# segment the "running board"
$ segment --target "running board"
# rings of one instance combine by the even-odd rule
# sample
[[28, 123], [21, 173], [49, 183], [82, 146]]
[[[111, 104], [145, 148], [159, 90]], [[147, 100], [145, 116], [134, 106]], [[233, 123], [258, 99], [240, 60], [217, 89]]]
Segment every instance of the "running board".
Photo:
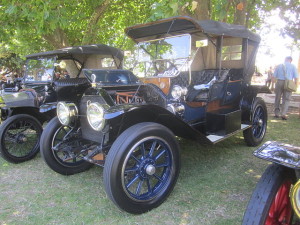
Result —
[[251, 127], [251, 125], [243, 124], [241, 124], [241, 129], [233, 132], [229, 134], [222, 136], [216, 135], [212, 135], [214, 134], [206, 136], [210, 141], [214, 144], [223, 140], [233, 135], [234, 135], [239, 132], [247, 129]]

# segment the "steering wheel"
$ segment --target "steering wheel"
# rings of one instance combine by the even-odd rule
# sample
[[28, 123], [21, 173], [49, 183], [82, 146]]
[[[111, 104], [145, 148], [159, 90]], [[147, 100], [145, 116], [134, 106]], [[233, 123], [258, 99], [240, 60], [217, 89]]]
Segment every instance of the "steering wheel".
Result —
[[163, 68], [163, 75], [164, 74], [166, 73], [164, 72], [169, 72], [170, 74], [174, 73], [169, 71], [176, 70], [174, 71], [179, 71], [179, 70], [175, 64], [170, 60], [166, 59], [167, 60], [159, 60], [153, 61], [153, 66], [156, 72], [155, 75], [157, 75], [161, 73], [160, 71], [162, 71], [162, 70], [159, 70], [158, 66], [157, 65], [157, 61], [161, 61], [170, 63], [170, 66], [168, 68], [164, 69]]

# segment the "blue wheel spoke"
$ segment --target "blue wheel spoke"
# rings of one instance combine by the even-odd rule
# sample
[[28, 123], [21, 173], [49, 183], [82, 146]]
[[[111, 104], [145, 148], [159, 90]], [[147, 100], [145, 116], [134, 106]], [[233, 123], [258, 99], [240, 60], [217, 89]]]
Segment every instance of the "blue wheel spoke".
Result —
[[150, 181], [148, 177], [146, 180], [147, 183], [148, 193], [152, 193], [152, 191]]
[[134, 194], [139, 195], [142, 187], [143, 181], [144, 180], [140, 180], [138, 185], [136, 189], [136, 193]]
[[126, 186], [126, 188], [128, 188], [137, 180], [138, 180], [139, 177], [137, 173], [136, 175]]
[[163, 179], [155, 174], [152, 175], [156, 178], [161, 182], [163, 181]]
[[157, 144], [157, 141], [154, 141], [152, 144], [149, 154], [149, 156], [152, 156], [154, 152], [156, 144]]
[[141, 153], [142, 157], [145, 157], [145, 147], [144, 143], [142, 143], [140, 149], [141, 149]]
[[[172, 175], [172, 154], [171, 150], [168, 145], [164, 141], [159, 138], [149, 138], [140, 143], [129, 151], [129, 158], [126, 162], [125, 168], [123, 170], [122, 178], [125, 191], [134, 199], [141, 201], [147, 201], [158, 195], [163, 189]], [[156, 172], [152, 167], [153, 165], [156, 169]], [[150, 167], [150, 171], [146, 170]], [[153, 175], [151, 171], [155, 172]]]
[[160, 164], [155, 165], [156, 168], [167, 167], [169, 166], [169, 164], [167, 161], [166, 163]]
[[125, 169], [125, 173], [136, 172], [138, 168], [136, 167], [133, 167]]
[[155, 160], [155, 161], [159, 159], [164, 153], [165, 155], [166, 150], [165, 149], [163, 150], [154, 158]]
[[262, 114], [262, 112], [258, 115], [258, 119], [262, 119], [263, 112]]
[[139, 159], [138, 159], [132, 154], [129, 156], [131, 157], [140, 164], [141, 163]]

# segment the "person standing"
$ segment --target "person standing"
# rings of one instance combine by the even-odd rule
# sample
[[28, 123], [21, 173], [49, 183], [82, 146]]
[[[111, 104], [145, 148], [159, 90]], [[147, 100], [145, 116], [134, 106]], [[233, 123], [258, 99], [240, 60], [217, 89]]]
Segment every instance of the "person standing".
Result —
[[[275, 116], [277, 119], [280, 115], [281, 112], [281, 117], [283, 120], [287, 120], [287, 113], [289, 105], [292, 92], [284, 89], [285, 80], [287, 79], [290, 80], [294, 80], [297, 86], [298, 80], [298, 75], [296, 67], [292, 64], [291, 65], [292, 60], [292, 56], [287, 56], [284, 63], [277, 66], [274, 72], [274, 76], [277, 80], [275, 87]], [[282, 98], [282, 109], [280, 112], [280, 102]]]
[[267, 72], [267, 79], [265, 84], [269, 89], [272, 83], [273, 75], [273, 73], [272, 68], [271, 66]]

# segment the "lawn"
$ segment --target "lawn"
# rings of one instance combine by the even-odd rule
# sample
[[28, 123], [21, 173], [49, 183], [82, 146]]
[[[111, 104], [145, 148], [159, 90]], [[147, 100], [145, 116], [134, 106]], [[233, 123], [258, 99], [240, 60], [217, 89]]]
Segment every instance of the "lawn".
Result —
[[[207, 146], [186, 140], [180, 140], [182, 164], [180, 176], [174, 190], [167, 200], [159, 207], [147, 213], [140, 215], [132, 215], [121, 211], [107, 198], [102, 181], [103, 169], [96, 166], [86, 172], [71, 176], [62, 176], [48, 168], [39, 155], [34, 159], [25, 163], [15, 165], [0, 159], [0, 224], [39, 224], [160, 224], [195, 224], [212, 225], [226, 224], [230, 225], [241, 224], [244, 211], [254, 187], [269, 162], [255, 158], [252, 154], [255, 148], [246, 147], [241, 134], [239, 134], [213, 146]], [[268, 122], [268, 130], [265, 140], [275, 140], [300, 146], [300, 120], [298, 115], [291, 115], [289, 120], [285, 121], [272, 119], [271, 115]]]

